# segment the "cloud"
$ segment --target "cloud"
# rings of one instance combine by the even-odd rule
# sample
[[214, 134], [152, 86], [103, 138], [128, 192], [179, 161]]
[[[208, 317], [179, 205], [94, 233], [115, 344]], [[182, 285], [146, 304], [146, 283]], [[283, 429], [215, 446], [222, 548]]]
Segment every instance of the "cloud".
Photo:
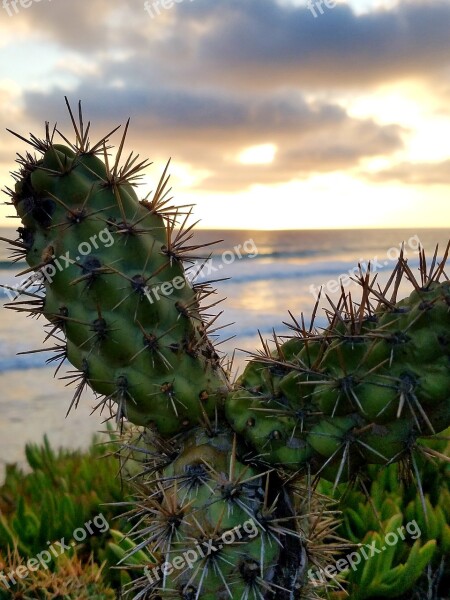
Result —
[[[162, 89], [153, 90], [138, 87], [105, 91], [101, 84], [96, 86], [88, 86], [76, 90], [78, 95], [86, 99], [85, 113], [103, 133], [111, 129], [131, 111], [132, 117], [129, 145], [142, 154], [163, 159], [171, 155], [175, 163], [187, 163], [194, 169], [210, 174], [200, 182], [202, 189], [228, 191], [235, 191], [252, 185], [277, 183], [305, 177], [314, 172], [326, 172], [354, 167], [361, 158], [389, 154], [402, 148], [404, 130], [395, 124], [380, 125], [370, 119], [351, 118], [341, 106], [323, 102], [307, 102], [300, 94], [248, 95], [244, 97], [200, 94], [184, 90]], [[49, 94], [30, 92], [25, 95], [27, 110], [35, 120], [48, 120], [50, 116], [60, 122], [67, 122], [61, 91], [55, 90]], [[242, 165], [237, 158], [245, 147], [272, 142], [278, 149], [274, 162], [269, 165]]]
[[[351, 116], [339, 94], [354, 98], [368, 87], [412, 77], [435, 78], [441, 72], [443, 90], [450, 73], [450, 3], [440, 0], [401, 1], [391, 8], [378, 8], [357, 16], [350, 7], [339, 4], [316, 20], [306, 7], [290, 6], [271, 0], [198, 0], [178, 3], [153, 20], [145, 12], [142, 0], [114, 3], [109, 0], [93, 0], [88, 4], [69, 0], [36, 3], [10, 20], [21, 32], [28, 27], [29, 36], [53, 42], [57, 57], [51, 80], [69, 81], [72, 102], [82, 97], [87, 115], [93, 120], [93, 137], [99, 137], [129, 116], [133, 117], [128, 146], [157, 161], [172, 156], [175, 163], [187, 165], [202, 178], [195, 183], [204, 190], [239, 191], [256, 184], [270, 184], [308, 178], [311, 174], [338, 171], [354, 172], [362, 159], [377, 156], [387, 157], [404, 148], [407, 130], [395, 123]], [[42, 131], [43, 120], [68, 123], [63, 97], [67, 90], [62, 83], [41, 91], [25, 86], [21, 100], [24, 115]], [[271, 143], [278, 149], [273, 163], [266, 165], [241, 165], [236, 158], [248, 146]], [[395, 171], [377, 176], [395, 178]]]
[[210, 3], [200, 0], [193, 11], [183, 10], [183, 17], [190, 15], [188, 27], [200, 18], [207, 6], [217, 16], [213, 26], [206, 29], [195, 42], [197, 63], [216, 81], [240, 83], [245, 86], [290, 85], [309, 86], [355, 85], [359, 87], [405, 77], [426, 76], [450, 63], [450, 37], [447, 32], [450, 19], [450, 4], [445, 1], [404, 1], [389, 9], [379, 9], [357, 16], [348, 6], [338, 5], [320, 18], [314, 19], [306, 8], [282, 6], [271, 0], [230, 0], [226, 2]]
[[[26, 32], [28, 37], [44, 38], [58, 43], [61, 49], [75, 49], [82, 53], [88, 53], [95, 49], [100, 50], [109, 39], [114, 28], [111, 19], [112, 15], [117, 11], [109, 0], [91, 0], [87, 2], [75, 2], [71, 0], [36, 0], [27, 8], [21, 8], [19, 4], [17, 13], [13, 14], [7, 21], [10, 28]], [[2, 16], [6, 14], [2, 9]]]
[[[143, 0], [118, 5], [106, 0], [92, 0], [88, 3], [69, 0], [55, 0], [34, 5], [14, 16], [16, 23], [28, 23], [29, 35], [45, 36], [58, 44], [61, 52], [71, 50], [107, 66], [115, 64], [117, 75], [129, 82], [132, 76], [150, 76], [166, 86], [174, 81], [199, 88], [237, 86], [241, 89], [273, 89], [288, 86], [300, 89], [330, 86], [360, 88], [403, 78], [435, 76], [450, 65], [450, 37], [447, 32], [450, 19], [450, 3], [446, 0], [401, 0], [389, 9], [378, 8], [357, 16], [348, 5], [339, 4], [316, 19], [305, 6], [291, 6], [272, 0], [202, 0], [180, 2], [153, 19], [145, 12]], [[118, 53], [127, 59], [116, 62]]]
[[88, 3], [69, 0], [55, 0], [50, 3], [42, 2], [23, 11], [13, 19], [27, 21], [31, 35], [35, 32], [57, 42], [62, 50], [66, 48], [107, 64], [108, 56], [123, 56], [115, 65], [116, 75], [127, 80], [152, 74], [155, 80], [166, 85], [174, 81], [199, 88], [214, 86], [238, 89], [272, 89], [286, 86], [304, 88], [355, 86], [359, 88], [404, 78], [419, 77], [427, 78], [450, 65], [450, 37], [447, 32], [450, 19], [450, 4], [445, 0], [403, 0], [388, 8], [380, 8], [358, 15], [347, 5], [339, 4], [316, 19], [305, 6], [291, 6], [272, 0], [201, 0], [177, 3], [169, 10], [163, 10], [157, 18], [151, 19], [145, 11], [142, 0], [129, 0], [128, 4], [117, 5], [107, 0], [92, 0]]
[[450, 185], [450, 159], [431, 162], [403, 162], [387, 169], [384, 169], [368, 175], [369, 179], [378, 182], [396, 181], [409, 185]]

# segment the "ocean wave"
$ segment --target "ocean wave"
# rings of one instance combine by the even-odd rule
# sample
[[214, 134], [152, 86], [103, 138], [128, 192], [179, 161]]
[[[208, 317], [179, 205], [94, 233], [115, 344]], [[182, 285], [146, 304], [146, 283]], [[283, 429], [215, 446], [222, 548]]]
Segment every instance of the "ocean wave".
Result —
[[0, 373], [11, 371], [24, 370], [38, 368], [48, 368], [49, 366], [46, 362], [47, 359], [52, 357], [52, 352], [44, 353], [26, 355], [13, 355], [6, 357], [0, 359]]
[[[251, 261], [247, 260], [225, 265], [217, 262], [205, 267], [195, 280], [198, 284], [208, 280], [220, 280], [220, 287], [235, 285], [243, 285], [250, 283], [265, 281], [300, 280], [307, 278], [313, 279], [316, 287], [326, 284], [326, 280], [337, 279], [346, 275], [353, 276], [357, 271], [354, 261], [324, 261], [302, 264], [278, 262], [254, 265]], [[19, 285], [21, 280], [11, 276], [10, 270], [8, 273], [0, 271], [0, 283], [6, 286], [15, 287]], [[387, 271], [395, 265], [395, 261], [386, 260], [372, 273]], [[11, 298], [11, 293], [0, 286], [0, 298]], [[409, 261], [410, 268], [416, 268], [419, 264], [418, 260], [414, 259]], [[362, 263], [364, 271], [368, 263]], [[190, 273], [196, 272], [194, 267]], [[34, 291], [31, 286], [28, 291]]]
[[[353, 276], [358, 273], [358, 267], [354, 261], [324, 261], [299, 265], [294, 263], [274, 263], [253, 265], [247, 263], [237, 265], [234, 263], [222, 269], [217, 264], [214, 269], [205, 269], [202, 276], [197, 277], [196, 281], [200, 283], [204, 280], [225, 279], [220, 283], [220, 287], [236, 284], [243, 284], [261, 281], [275, 281], [292, 279], [293, 280], [309, 278], [314, 280], [316, 287], [326, 283], [325, 279], [337, 279], [346, 275]], [[375, 270], [372, 266], [372, 273], [386, 271], [394, 267], [397, 261], [387, 260]], [[410, 260], [409, 265], [414, 268], [419, 265], [419, 260]], [[364, 273], [367, 269], [367, 262], [361, 265]]]
[[[211, 259], [214, 261], [219, 261], [222, 256], [226, 256], [225, 260], [229, 260], [230, 251], [237, 260], [242, 261], [248, 261], [273, 259], [277, 260], [281, 259], [310, 258], [324, 256], [332, 253], [321, 250], [312, 250], [291, 250], [269, 251], [265, 252], [260, 250], [256, 255], [250, 254], [243, 254], [240, 256], [234, 253], [233, 250], [225, 250], [215, 253], [214, 251], [211, 255]], [[25, 260], [14, 262], [6, 260], [0, 260], [0, 270], [20, 270], [28, 265]], [[204, 259], [205, 261], [208, 257], [206, 255]], [[201, 263], [202, 259], [197, 262]]]
[[25, 269], [27, 265], [26, 261], [19, 261], [15, 262], [4, 260], [0, 260], [0, 270], [6, 270], [10, 271], [13, 270], [20, 271], [22, 267], [22, 265]]

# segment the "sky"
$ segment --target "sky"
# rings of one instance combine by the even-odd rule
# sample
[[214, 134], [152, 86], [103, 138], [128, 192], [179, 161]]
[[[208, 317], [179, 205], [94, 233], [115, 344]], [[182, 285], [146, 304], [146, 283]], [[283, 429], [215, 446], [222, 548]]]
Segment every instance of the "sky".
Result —
[[[91, 121], [92, 142], [131, 116], [126, 148], [152, 160], [137, 191], [142, 198], [153, 189], [170, 156], [174, 201], [180, 205], [196, 203], [195, 215], [201, 227], [224, 229], [320, 229], [339, 228], [450, 227], [450, 0], [394, 0], [309, 3], [291, 0], [177, 0], [62, 0], [0, 0], [0, 187], [13, 184], [8, 171], [15, 170], [15, 152], [25, 153], [27, 146], [6, 132], [7, 127], [27, 136], [30, 131], [42, 138], [46, 119], [70, 136], [71, 127], [63, 98], [66, 94], [74, 107], [81, 98], [85, 119]], [[0, 206], [0, 225], [11, 225], [11, 207]]]

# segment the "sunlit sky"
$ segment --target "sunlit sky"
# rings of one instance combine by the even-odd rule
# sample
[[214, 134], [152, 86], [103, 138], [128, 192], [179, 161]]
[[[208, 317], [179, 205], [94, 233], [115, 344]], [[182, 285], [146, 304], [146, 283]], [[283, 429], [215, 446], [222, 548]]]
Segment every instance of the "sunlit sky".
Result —
[[[42, 137], [46, 120], [57, 124], [66, 133], [71, 130], [64, 102], [66, 94], [74, 106], [81, 98], [86, 119], [92, 120], [92, 141], [131, 117], [127, 148], [153, 160], [138, 191], [142, 197], [152, 190], [169, 156], [175, 202], [196, 204], [195, 215], [206, 228], [279, 229], [402, 227], [450, 227], [450, 0], [402, 0], [337, 2], [333, 8], [292, 0], [179, 0], [170, 8], [162, 8], [162, 2], [137, 0], [23, 0], [28, 9], [6, 0], [0, 7], [0, 186], [10, 185], [15, 153], [26, 151], [26, 146], [5, 131], [6, 126], [26, 135], [30, 131]], [[1, 206], [0, 225], [11, 225], [11, 208]]]

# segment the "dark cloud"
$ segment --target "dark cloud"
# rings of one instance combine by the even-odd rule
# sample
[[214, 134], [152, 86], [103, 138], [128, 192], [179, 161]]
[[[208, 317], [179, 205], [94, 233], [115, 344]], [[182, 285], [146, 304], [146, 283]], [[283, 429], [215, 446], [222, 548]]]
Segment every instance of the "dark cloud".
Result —
[[[209, 74], [217, 73], [220, 78], [234, 79], [237, 75], [242, 83], [269, 85], [290, 83], [300, 85], [352, 85], [359, 86], [369, 83], [384, 82], [398, 78], [428, 74], [450, 64], [450, 4], [444, 0], [399, 2], [395, 8], [375, 10], [357, 17], [350, 8], [344, 5], [338, 5], [319, 18], [314, 18], [306, 8], [281, 7], [271, 0], [227, 0], [227, 3], [215, 3], [215, 11], [222, 14], [213, 29], [206, 31], [197, 45], [199, 61]], [[203, 0], [202, 6], [206, 6], [207, 0]], [[199, 4], [196, 15], [200, 15]]]
[[269, 88], [288, 86], [301, 88], [312, 87], [353, 86], [357, 88], [408, 77], [428, 77], [450, 65], [450, 3], [446, 0], [405, 0], [388, 9], [376, 9], [358, 16], [348, 6], [340, 4], [315, 19], [307, 8], [282, 5], [275, 0], [187, 0], [151, 19], [144, 10], [144, 0], [75, 2], [71, 0], [58, 0], [33, 6], [13, 18], [26, 20], [33, 31], [57, 41], [62, 48], [74, 50], [96, 61], [105, 69], [112, 66], [117, 75], [125, 78], [153, 76], [154, 83], [167, 85], [174, 81], [193, 87], [226, 86], [234, 89]]

